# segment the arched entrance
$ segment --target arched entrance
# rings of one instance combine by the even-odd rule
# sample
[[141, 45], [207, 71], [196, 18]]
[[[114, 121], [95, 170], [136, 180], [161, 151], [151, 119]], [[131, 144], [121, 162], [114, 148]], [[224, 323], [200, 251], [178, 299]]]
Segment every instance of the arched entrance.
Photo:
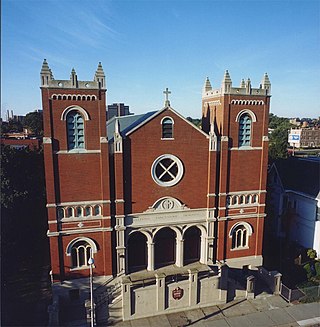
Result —
[[171, 229], [167, 227], [162, 229], [157, 232], [154, 239], [155, 247], [155, 267], [157, 268], [175, 263], [176, 253], [176, 233]]
[[132, 272], [146, 269], [147, 265], [147, 238], [143, 233], [139, 232], [135, 232], [129, 236], [128, 245], [127, 244], [128, 254], [128, 266], [129, 272]]
[[184, 265], [194, 262], [200, 261], [200, 255], [201, 241], [200, 239], [201, 235], [201, 231], [195, 226], [194, 226], [187, 229], [184, 234]]

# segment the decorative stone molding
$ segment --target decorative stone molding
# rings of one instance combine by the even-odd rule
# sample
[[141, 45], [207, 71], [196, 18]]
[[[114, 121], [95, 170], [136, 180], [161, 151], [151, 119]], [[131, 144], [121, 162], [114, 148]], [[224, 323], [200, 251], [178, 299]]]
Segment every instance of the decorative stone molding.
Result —
[[43, 137], [43, 143], [46, 144], [52, 144], [52, 138], [50, 137]]
[[108, 143], [108, 141], [107, 137], [100, 137], [100, 143]]
[[[52, 94], [51, 97], [52, 100], [60, 100], [85, 101], [96, 101], [97, 99], [98, 98], [94, 95], [88, 95], [70, 94]], [[59, 87], [63, 87], [63, 85], [58, 85]]]
[[221, 141], [224, 142], [228, 142], [229, 139], [228, 136], [221, 136]]
[[264, 101], [262, 100], [239, 100], [235, 99], [231, 101], [231, 104], [238, 105], [264, 105]]
[[267, 136], [263, 136], [262, 139], [263, 142], [268, 142], [269, 141], [269, 137]]
[[178, 200], [172, 197], [165, 197], [158, 200], [147, 210], [144, 212], [163, 211], [170, 211], [183, 210], [190, 209], [187, 207]]

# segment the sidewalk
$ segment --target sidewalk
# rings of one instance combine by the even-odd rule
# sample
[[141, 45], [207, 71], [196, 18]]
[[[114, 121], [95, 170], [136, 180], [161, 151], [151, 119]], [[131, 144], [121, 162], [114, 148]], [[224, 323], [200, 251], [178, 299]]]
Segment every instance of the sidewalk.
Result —
[[289, 304], [279, 296], [265, 296], [250, 300], [244, 299], [230, 302], [226, 304], [176, 313], [170, 313], [163, 315], [139, 319], [117, 323], [115, 327], [142, 327], [146, 326], [157, 327], [176, 327], [180, 326], [207, 327], [259, 327], [276, 326], [280, 327], [311, 326], [320, 326], [320, 303], [296, 304]]

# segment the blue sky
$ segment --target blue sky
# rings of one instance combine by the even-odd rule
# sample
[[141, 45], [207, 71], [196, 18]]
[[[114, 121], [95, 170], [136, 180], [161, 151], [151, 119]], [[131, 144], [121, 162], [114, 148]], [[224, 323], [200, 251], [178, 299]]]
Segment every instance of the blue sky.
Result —
[[318, 117], [320, 113], [319, 99], [320, 95], [320, 1], [303, 0], [279, 1], [202, 1], [182, 0], [168, 1], [154, 0], [142, 1], [54, 0], [2, 0], [1, 112], [12, 108], [16, 114], [24, 114], [41, 107], [39, 75], [43, 59], [46, 58], [56, 79], [68, 79], [72, 68], [76, 70], [79, 80], [92, 80], [99, 61], [101, 61], [107, 77], [108, 103], [121, 102], [129, 105], [132, 112], [139, 113], [162, 108], [164, 100], [163, 90], [167, 87], [172, 91], [170, 98], [172, 107], [185, 116], [201, 118], [201, 92], [206, 76], [210, 78], [213, 87], [219, 88], [225, 69], [229, 70], [234, 85], [239, 85], [242, 78], [250, 78], [253, 87], [258, 87], [264, 73], [268, 72], [272, 85], [271, 112], [284, 117]]

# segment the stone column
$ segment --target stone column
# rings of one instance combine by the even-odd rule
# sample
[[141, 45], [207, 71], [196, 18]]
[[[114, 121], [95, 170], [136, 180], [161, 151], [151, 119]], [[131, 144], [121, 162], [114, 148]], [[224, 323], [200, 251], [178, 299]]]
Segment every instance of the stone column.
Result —
[[281, 280], [282, 274], [278, 272], [278, 273], [274, 275], [274, 290], [273, 294], [278, 295], [280, 294], [281, 288]]
[[147, 242], [147, 250], [148, 254], [147, 259], [148, 260], [147, 265], [147, 270], [149, 271], [153, 271], [154, 269], [154, 243], [152, 242]]
[[176, 238], [176, 266], [179, 267], [183, 267], [184, 251], [184, 241], [185, 240]]
[[198, 284], [198, 271], [195, 269], [188, 269], [189, 275], [189, 306], [193, 306], [197, 304]]
[[252, 275], [251, 275], [247, 277], [246, 294], [247, 299], [252, 299], [254, 298], [255, 286], [255, 277]]
[[160, 312], [165, 310], [165, 291], [166, 287], [165, 282], [165, 274], [161, 273], [160, 274], [156, 274], [156, 297], [157, 295], [156, 301], [157, 311]]
[[203, 235], [201, 235], [201, 239], [200, 252], [200, 263], [205, 264], [207, 264], [207, 238]]
[[131, 309], [131, 282], [129, 278], [125, 277], [123, 277], [122, 280], [122, 299], [123, 303], [122, 310], [122, 316], [123, 320], [127, 320], [130, 319], [132, 310]]

